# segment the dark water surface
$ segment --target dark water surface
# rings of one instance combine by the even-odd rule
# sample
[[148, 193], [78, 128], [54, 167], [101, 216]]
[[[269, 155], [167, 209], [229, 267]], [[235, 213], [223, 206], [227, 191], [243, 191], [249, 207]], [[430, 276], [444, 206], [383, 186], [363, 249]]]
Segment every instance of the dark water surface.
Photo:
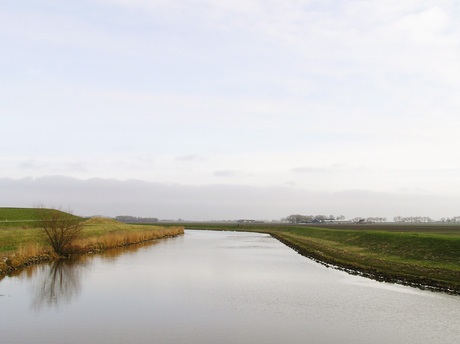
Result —
[[413, 288], [377, 282], [325, 267], [301, 256], [267, 235], [254, 233], [187, 231], [184, 236], [161, 241], [154, 244], [121, 251], [113, 250], [101, 255], [87, 256], [77, 262], [64, 262], [30, 268], [13, 277], [6, 277], [0, 281], [0, 343], [160, 343], [177, 344], [300, 343], [460, 343], [460, 297], [418, 290]]

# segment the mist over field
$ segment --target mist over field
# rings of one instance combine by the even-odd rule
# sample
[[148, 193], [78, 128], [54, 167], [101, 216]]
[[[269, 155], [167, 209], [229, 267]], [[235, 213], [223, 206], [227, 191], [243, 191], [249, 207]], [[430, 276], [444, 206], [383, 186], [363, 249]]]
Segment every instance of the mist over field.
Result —
[[446, 216], [456, 216], [457, 212], [456, 204], [451, 198], [437, 195], [415, 194], [411, 195], [389, 194], [358, 190], [331, 193], [323, 192], [310, 192], [288, 187], [251, 187], [239, 185], [205, 185], [197, 186], [155, 183], [136, 180], [121, 180], [96, 178], [85, 180], [61, 176], [50, 176], [46, 177], [17, 179], [0, 178], [0, 187], [1, 191], [0, 206], [32, 207], [39, 204], [73, 210], [75, 214], [83, 216], [102, 215], [108, 216], [127, 215], [150, 217], [175, 220], [234, 220], [242, 218], [265, 220], [278, 220], [292, 213], [334, 215], [343, 215], [348, 219], [355, 217], [386, 217], [391, 222], [395, 216], [429, 216], [434, 219]]

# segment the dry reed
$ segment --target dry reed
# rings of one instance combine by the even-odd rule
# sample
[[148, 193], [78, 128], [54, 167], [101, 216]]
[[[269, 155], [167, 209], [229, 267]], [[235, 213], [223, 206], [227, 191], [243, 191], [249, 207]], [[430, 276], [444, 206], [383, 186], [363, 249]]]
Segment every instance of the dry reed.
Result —
[[47, 261], [51, 260], [57, 257], [50, 249], [40, 245], [37, 243], [30, 243], [26, 244], [21, 244], [17, 250], [12, 252], [4, 253], [0, 259], [0, 274], [8, 272], [17, 269], [21, 267], [27, 266], [35, 263]]
[[[158, 226], [146, 228], [142, 226], [132, 226], [120, 223], [116, 221], [96, 218], [97, 219], [90, 219], [82, 224], [89, 226], [100, 226], [106, 230], [117, 230], [98, 235], [90, 234], [89, 237], [76, 239], [69, 248], [69, 254], [81, 254], [93, 251], [99, 251], [111, 248], [126, 246], [179, 235], [184, 233], [184, 227], [166, 227]], [[10, 272], [22, 267], [36, 263], [52, 260], [59, 257], [52, 251], [51, 247], [43, 246], [35, 242], [20, 245], [16, 251], [5, 253], [0, 256], [0, 275]]]
[[46, 253], [46, 249], [42, 246], [37, 243], [30, 243], [26, 244], [20, 244], [20, 245], [17, 251], [16, 251], [18, 256], [27, 257], [31, 257], [38, 256], [42, 254]]
[[75, 253], [81, 253], [106, 249], [131, 245], [168, 237], [176, 236], [184, 233], [184, 227], [156, 227], [155, 229], [151, 229], [139, 231], [115, 232], [106, 233], [97, 237], [82, 238], [75, 241], [71, 247], [71, 251]]

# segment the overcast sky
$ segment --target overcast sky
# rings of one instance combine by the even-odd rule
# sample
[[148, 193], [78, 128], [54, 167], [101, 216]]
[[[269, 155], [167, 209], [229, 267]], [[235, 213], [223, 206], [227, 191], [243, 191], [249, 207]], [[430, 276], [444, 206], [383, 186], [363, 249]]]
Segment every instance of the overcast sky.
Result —
[[274, 219], [294, 213], [357, 216], [430, 216], [434, 218], [460, 215], [460, 159], [457, 151], [460, 146], [460, 2], [453, 0], [103, 0], [64, 1], [0, 1], [0, 167], [0, 184], [6, 191], [0, 193], [0, 206], [32, 206], [39, 202], [71, 208], [80, 215], [103, 214], [112, 216], [124, 214], [200, 220], [246, 218]]

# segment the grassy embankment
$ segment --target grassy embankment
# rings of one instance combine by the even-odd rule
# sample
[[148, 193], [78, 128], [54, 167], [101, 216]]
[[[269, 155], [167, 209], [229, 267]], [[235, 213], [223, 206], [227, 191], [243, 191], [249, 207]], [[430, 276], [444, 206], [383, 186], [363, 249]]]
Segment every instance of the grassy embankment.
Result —
[[[0, 221], [8, 220], [8, 226], [0, 226], [0, 274], [28, 265], [44, 261], [49, 261], [58, 258], [49, 245], [43, 231], [39, 226], [39, 222], [34, 221], [36, 214], [33, 209], [8, 208], [0, 208]], [[80, 254], [145, 242], [162, 238], [183, 234], [184, 228], [180, 226], [134, 225], [121, 223], [117, 221], [103, 218], [94, 218], [86, 220], [81, 218], [83, 228], [79, 237], [70, 248], [73, 253]]]
[[260, 225], [189, 224], [186, 228], [196, 229], [237, 230], [261, 232], [270, 234], [303, 255], [325, 263], [334, 265], [353, 273], [358, 273], [371, 278], [453, 293], [460, 294], [460, 226], [420, 226], [419, 230], [415, 230], [415, 226], [406, 225], [407, 232], [403, 232], [405, 226], [387, 226], [371, 225], [363, 227], [341, 227], [337, 225], [332, 228], [314, 228], [302, 226]]

